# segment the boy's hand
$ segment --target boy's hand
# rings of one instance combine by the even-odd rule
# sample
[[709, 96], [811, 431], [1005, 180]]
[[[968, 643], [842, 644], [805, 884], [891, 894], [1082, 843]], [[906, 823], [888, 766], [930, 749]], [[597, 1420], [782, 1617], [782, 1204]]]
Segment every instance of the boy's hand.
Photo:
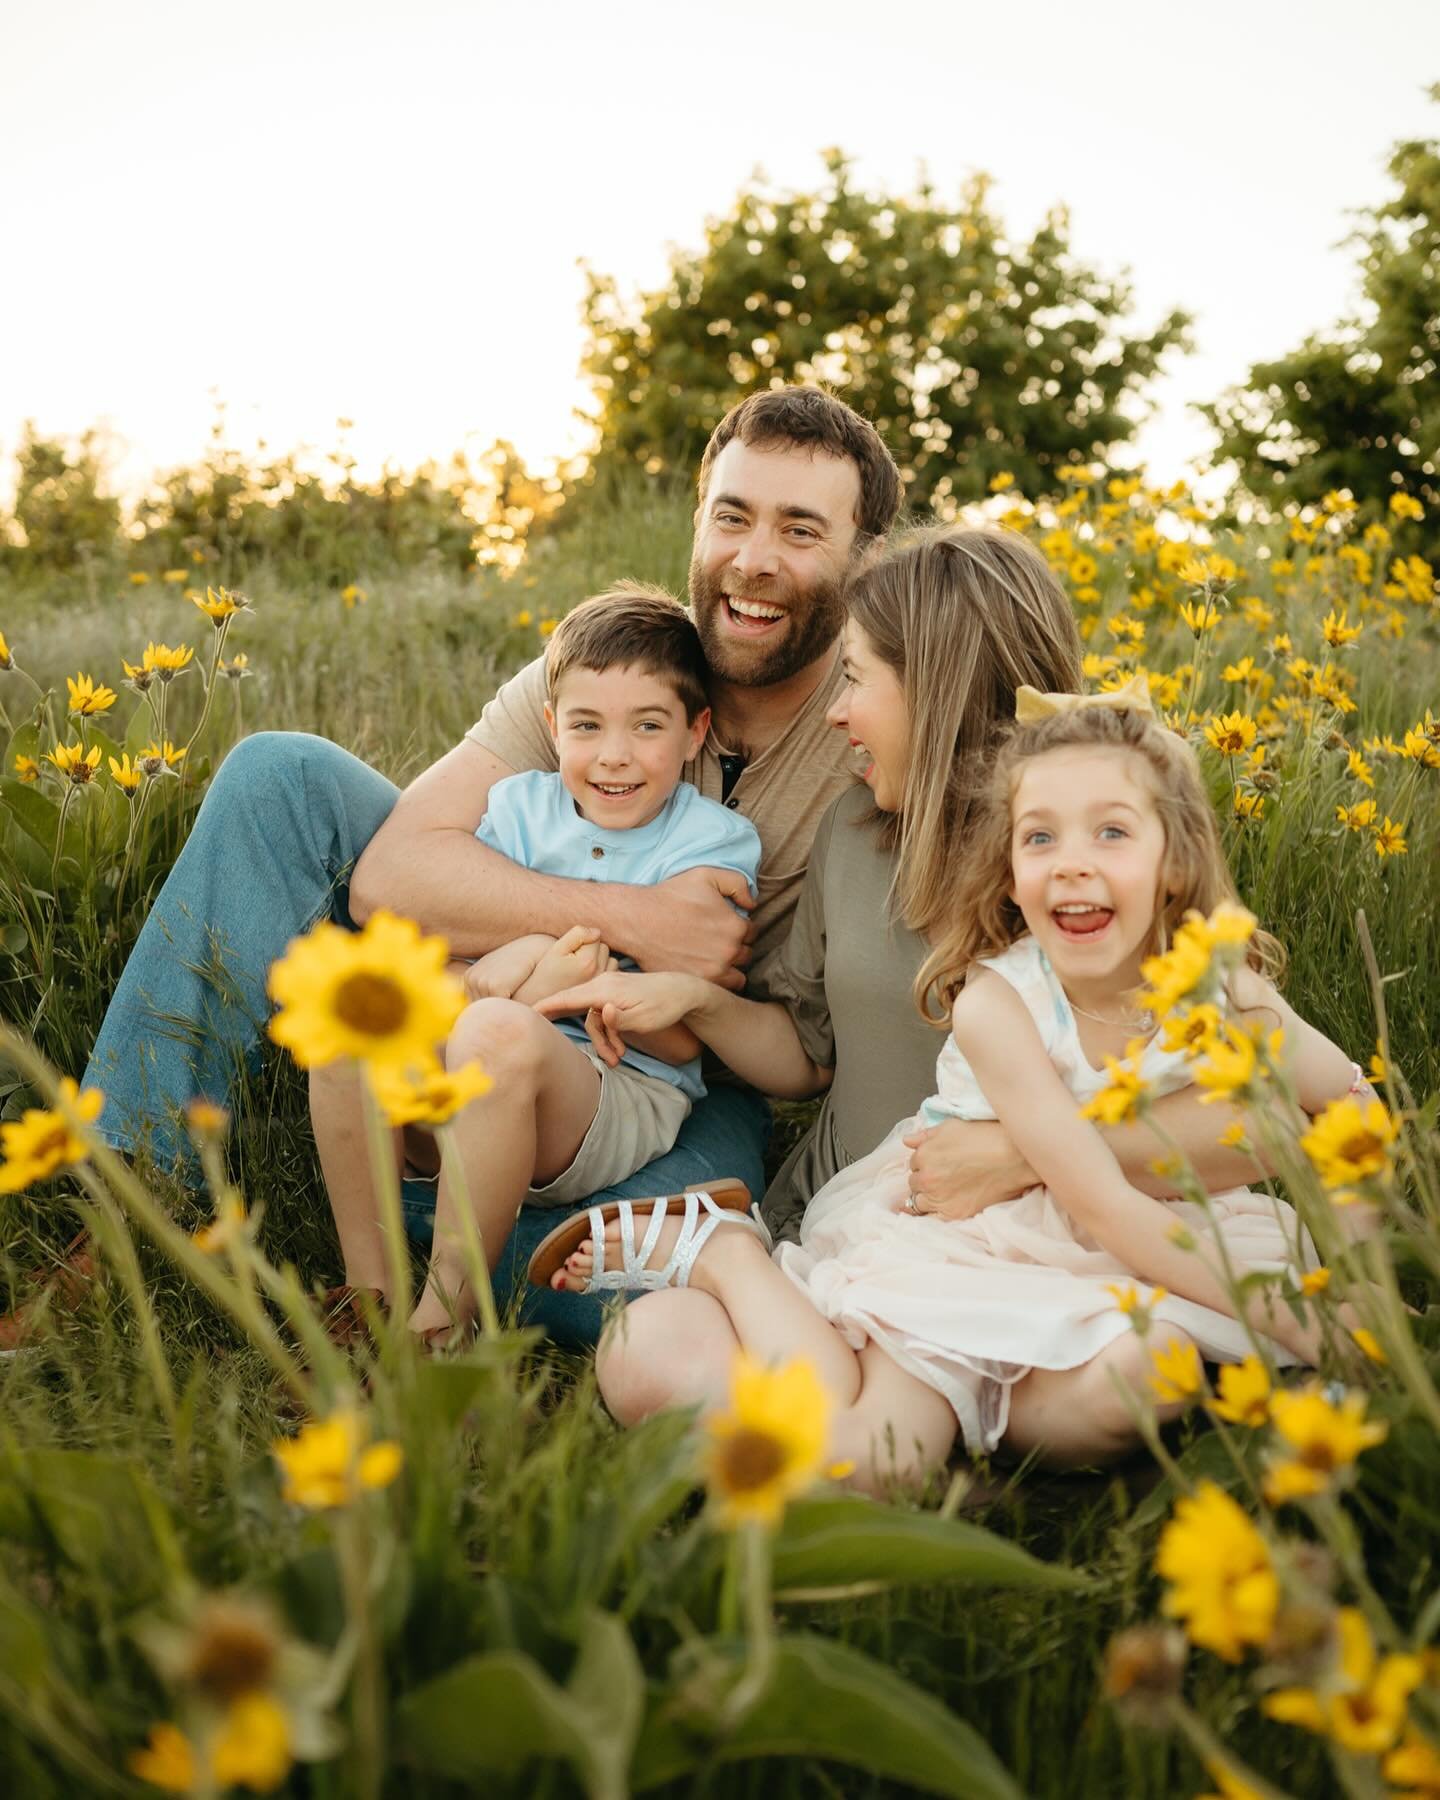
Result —
[[547, 934], [531, 934], [500, 946], [469, 964], [460, 966], [461, 977], [467, 998], [473, 1000], [492, 997], [512, 998], [530, 977], [541, 957], [552, 948], [556, 940]]
[[570, 929], [541, 956], [527, 980], [514, 991], [514, 998], [532, 1006], [563, 990], [589, 982], [606, 972], [611, 962], [610, 952], [596, 928], [576, 926]]

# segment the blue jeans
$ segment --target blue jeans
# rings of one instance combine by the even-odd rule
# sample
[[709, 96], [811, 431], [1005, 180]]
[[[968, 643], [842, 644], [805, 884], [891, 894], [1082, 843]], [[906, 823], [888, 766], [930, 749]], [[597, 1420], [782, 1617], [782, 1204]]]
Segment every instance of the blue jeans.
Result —
[[[198, 1185], [198, 1167], [180, 1115], [197, 1096], [222, 1103], [238, 1071], [257, 1066], [269, 1006], [265, 974], [290, 941], [327, 917], [349, 927], [348, 878], [356, 859], [394, 806], [398, 788], [329, 740], [305, 734], [271, 732], [241, 740], [217, 772], [185, 845], [157, 898], [107, 1010], [83, 1083], [106, 1093], [98, 1128], [113, 1146], [132, 1153], [142, 1150]], [[763, 1154], [769, 1126], [768, 1106], [751, 1090], [720, 1089], [696, 1105], [672, 1150], [597, 1199], [653, 1195], [730, 1174], [744, 1180], [758, 1197], [764, 1185]], [[593, 1345], [601, 1319], [601, 1304], [592, 1297], [527, 1290], [522, 1316], [572, 1346]], [[496, 1294], [504, 1305], [538, 1239], [565, 1216], [562, 1211], [526, 1208], [502, 1254]], [[428, 1242], [433, 1191], [407, 1183], [406, 1218], [414, 1236]]]

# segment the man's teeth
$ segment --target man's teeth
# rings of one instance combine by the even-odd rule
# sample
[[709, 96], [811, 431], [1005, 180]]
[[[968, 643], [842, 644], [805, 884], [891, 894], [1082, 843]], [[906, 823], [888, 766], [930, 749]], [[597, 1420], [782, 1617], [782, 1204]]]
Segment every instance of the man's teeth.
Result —
[[731, 597], [726, 598], [732, 611], [746, 617], [768, 621], [777, 620], [785, 616], [783, 610], [759, 602]]

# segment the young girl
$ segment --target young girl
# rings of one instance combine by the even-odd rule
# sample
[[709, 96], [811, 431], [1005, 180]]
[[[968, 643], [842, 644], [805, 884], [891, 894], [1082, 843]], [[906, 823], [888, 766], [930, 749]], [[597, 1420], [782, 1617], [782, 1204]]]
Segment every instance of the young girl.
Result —
[[[1133, 1333], [1112, 1289], [1129, 1279], [1163, 1287], [1147, 1346], [1196, 1346], [1207, 1360], [1240, 1361], [1253, 1346], [1229, 1296], [1217, 1236], [1232, 1275], [1293, 1267], [1303, 1236], [1289, 1206], [1243, 1190], [1212, 1194], [1209, 1206], [1154, 1200], [1132, 1185], [1080, 1107], [1108, 1083], [1103, 1059], [1144, 1038], [1138, 1073], [1160, 1095], [1191, 1080], [1184, 1053], [1163, 1048], [1155, 1022], [1136, 1009], [1143, 960], [1161, 950], [1185, 914], [1234, 897], [1210, 805], [1189, 747], [1150, 719], [1144, 698], [1034, 696], [1048, 716], [1016, 728], [998, 757], [953, 914], [916, 983], [921, 1005], [950, 1007], [952, 1032], [937, 1062], [937, 1094], [865, 1158], [839, 1173], [811, 1201], [798, 1245], [781, 1245], [772, 1263], [745, 1232], [720, 1227], [700, 1252], [689, 1281], [721, 1300], [744, 1347], [765, 1360], [805, 1354], [818, 1366], [840, 1405], [834, 1454], [855, 1458], [864, 1485], [917, 1472], [947, 1454], [957, 1426], [971, 1452], [1040, 1450], [1054, 1461], [1086, 1461], [1127, 1448], [1136, 1434], [1126, 1392], [1151, 1405], [1149, 1348]], [[1044, 1184], [960, 1222], [915, 1213], [909, 1191], [907, 1134], [945, 1118], [998, 1118]], [[1294, 1015], [1265, 976], [1276, 947], [1257, 933], [1247, 966], [1232, 976], [1224, 1010], [1239, 1027], [1281, 1028], [1300, 1103], [1314, 1109], [1349, 1089], [1353, 1067], [1343, 1053]], [[1271, 1339], [1279, 1363], [1315, 1362], [1319, 1335], [1268, 1288], [1246, 1301], [1248, 1328]], [[570, 1262], [567, 1280], [584, 1279], [584, 1259]]]

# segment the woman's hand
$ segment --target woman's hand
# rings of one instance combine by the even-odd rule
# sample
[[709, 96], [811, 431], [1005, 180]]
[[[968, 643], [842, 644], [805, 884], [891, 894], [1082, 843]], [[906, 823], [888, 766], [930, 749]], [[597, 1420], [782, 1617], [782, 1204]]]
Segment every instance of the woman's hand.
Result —
[[657, 1032], [681, 1022], [703, 1001], [709, 984], [696, 977], [673, 973], [609, 972], [552, 994], [537, 1003], [534, 1010], [549, 1018], [583, 1013], [589, 1038], [603, 1059], [613, 1067], [623, 1053], [625, 1036]]
[[1003, 1126], [993, 1121], [948, 1120], [938, 1126], [917, 1130], [902, 1141], [911, 1150], [909, 1183], [915, 1211], [953, 1220], [969, 1219], [991, 1205], [1014, 1198], [1036, 1184], [1037, 1177], [1016, 1150]]

